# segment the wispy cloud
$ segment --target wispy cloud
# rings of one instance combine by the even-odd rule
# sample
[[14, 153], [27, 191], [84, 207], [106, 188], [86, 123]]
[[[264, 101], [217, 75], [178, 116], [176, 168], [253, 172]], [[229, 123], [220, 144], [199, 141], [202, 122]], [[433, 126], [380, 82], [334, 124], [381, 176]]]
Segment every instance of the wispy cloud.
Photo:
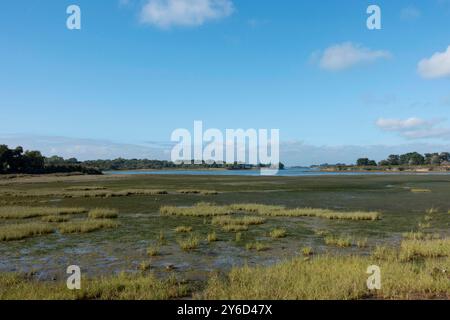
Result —
[[322, 69], [330, 71], [339, 71], [363, 64], [371, 63], [381, 59], [391, 58], [391, 54], [387, 51], [383, 50], [371, 50], [360, 45], [349, 42], [346, 42], [341, 44], [337, 44], [329, 47], [322, 52], [315, 54], [315, 58], [318, 59], [318, 64]]
[[21, 134], [0, 134], [0, 143], [9, 145], [10, 147], [21, 146], [25, 149], [32, 150], [40, 150], [46, 156], [58, 155], [67, 158], [75, 157], [81, 160], [102, 159], [110, 159], [122, 157], [129, 158], [166, 159], [168, 154], [164, 147], [153, 144], [135, 144], [119, 143], [105, 140], [87, 139], [74, 138], [54, 136], [44, 136]]
[[385, 131], [394, 132], [405, 138], [410, 139], [430, 139], [434, 138], [447, 140], [450, 139], [450, 128], [443, 127], [439, 126], [443, 120], [426, 120], [419, 118], [414, 117], [406, 119], [391, 119], [381, 118], [376, 121], [376, 125], [381, 129]]
[[445, 52], [437, 52], [430, 57], [431, 58], [426, 58], [421, 60], [418, 65], [418, 71], [420, 75], [424, 78], [428, 79], [432, 79], [446, 77], [450, 76], [450, 45]]
[[176, 26], [183, 26], [187, 27], [200, 26], [206, 22], [223, 18], [231, 15], [234, 10], [234, 6], [231, 0], [147, 0], [140, 13], [140, 20], [142, 23], [152, 25], [163, 29], [167, 29]]

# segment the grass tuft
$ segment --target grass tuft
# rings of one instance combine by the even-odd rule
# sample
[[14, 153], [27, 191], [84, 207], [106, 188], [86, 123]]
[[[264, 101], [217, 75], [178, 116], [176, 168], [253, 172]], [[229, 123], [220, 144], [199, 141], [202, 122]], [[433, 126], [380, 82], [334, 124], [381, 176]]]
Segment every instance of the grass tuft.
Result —
[[60, 215], [77, 214], [84, 213], [87, 211], [83, 208], [74, 208], [42, 207], [30, 207], [15, 206], [11, 207], [0, 207], [0, 219], [27, 219], [46, 216], [51, 215]]
[[27, 238], [36, 236], [49, 234], [54, 232], [54, 228], [50, 225], [45, 223], [39, 222], [32, 222], [28, 223], [16, 224], [12, 224], [4, 225], [0, 226], [0, 241], [8, 241], [21, 240]]
[[178, 233], [188, 233], [192, 232], [193, 228], [189, 226], [179, 226], [175, 228], [175, 232]]
[[191, 251], [195, 249], [199, 246], [200, 242], [199, 238], [197, 236], [191, 235], [189, 235], [191, 236], [185, 239], [178, 240], [178, 243], [181, 249], [185, 251]]
[[119, 225], [118, 223], [112, 220], [104, 219], [97, 219], [93, 220], [85, 220], [68, 222], [58, 225], [58, 231], [63, 234], [82, 233], [87, 233], [103, 229], [117, 228]]
[[284, 229], [276, 228], [278, 229], [273, 229], [270, 233], [270, 237], [274, 239], [283, 238], [287, 236], [287, 233], [285, 229]]
[[90, 210], [88, 216], [89, 218], [94, 219], [114, 219], [118, 218], [118, 211], [115, 209], [99, 208], [95, 208], [97, 209]]

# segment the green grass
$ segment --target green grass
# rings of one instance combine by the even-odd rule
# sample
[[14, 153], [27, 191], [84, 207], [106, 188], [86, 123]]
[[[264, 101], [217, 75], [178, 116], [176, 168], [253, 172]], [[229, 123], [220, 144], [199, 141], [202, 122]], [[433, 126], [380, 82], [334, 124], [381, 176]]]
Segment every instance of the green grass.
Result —
[[142, 271], [146, 271], [151, 269], [151, 263], [148, 261], [143, 261], [138, 265], [138, 269]]
[[[85, 214], [74, 216], [51, 214], [46, 216], [69, 218], [71, 223], [86, 219], [89, 210], [97, 208], [116, 208], [120, 213], [120, 228], [72, 236], [56, 233], [20, 241], [0, 242], [0, 259], [5, 271], [18, 267], [25, 272], [53, 275], [56, 269], [65, 278], [58, 260], [82, 242], [83, 248], [92, 253], [83, 255], [82, 264], [88, 265], [93, 277], [116, 274], [122, 270], [130, 270], [139, 275], [137, 267], [141, 261], [152, 261], [151, 270], [163, 278], [167, 277], [166, 265], [186, 265], [186, 268], [172, 268], [171, 273], [194, 284], [193, 291], [200, 294], [211, 269], [228, 275], [228, 264], [217, 258], [225, 255], [237, 265], [272, 266], [274, 262], [294, 258], [314, 260], [324, 252], [343, 256], [356, 255], [367, 259], [364, 263], [376, 264], [395, 263], [415, 268], [411, 282], [428, 274], [436, 278], [440, 273], [434, 270], [450, 269], [445, 263], [449, 257], [436, 255], [436, 250], [415, 249], [413, 256], [404, 250], [400, 260], [400, 245], [404, 232], [422, 233], [422, 236], [403, 237], [403, 240], [436, 240], [434, 234], [448, 237], [450, 175], [411, 175], [296, 177], [181, 176], [140, 175], [132, 176], [71, 176], [7, 178], [0, 177], [0, 205], [12, 207], [73, 207], [86, 208]], [[256, 217], [266, 220], [265, 224], [258, 226], [249, 225], [248, 232], [225, 233], [219, 224], [211, 225], [212, 220], [218, 217], [240, 219], [244, 217]], [[183, 254], [176, 241], [190, 234], [175, 234], [174, 229], [179, 225], [192, 226], [200, 242], [193, 254]], [[110, 197], [62, 197], [62, 192], [70, 194], [78, 190], [63, 190], [73, 186], [105, 186], [105, 190], [80, 190], [89, 194], [96, 191], [110, 193]], [[338, 249], [324, 244], [325, 235], [351, 235], [352, 248]], [[420, 291], [411, 291], [408, 296], [419, 298], [442, 298], [432, 283], [422, 282]], [[175, 190], [192, 188], [202, 190], [217, 190], [219, 195], [205, 199], [199, 194], [179, 194]], [[158, 211], [165, 206], [191, 210], [187, 215], [157, 215]], [[168, 190], [168, 195], [125, 196], [131, 190]], [[267, 234], [275, 228], [285, 228], [288, 232], [288, 239], [273, 242]], [[42, 222], [43, 215], [22, 220], [0, 219], [0, 226], [28, 222]], [[270, 246], [270, 251], [246, 250], [246, 243], [261, 242]], [[358, 238], [368, 237], [369, 245], [378, 245], [371, 256], [368, 247], [357, 247]], [[160, 247], [164, 254], [155, 258], [146, 255], [147, 246]], [[199, 213], [192, 210], [201, 199], [215, 202]], [[404, 188], [412, 186], [430, 189], [430, 193], [417, 195]], [[255, 203], [256, 209], [249, 207], [249, 211], [235, 210], [229, 206], [240, 207], [240, 203]], [[221, 242], [207, 245], [208, 234], [215, 231]], [[371, 212], [382, 213], [382, 220], [372, 220], [364, 215]], [[290, 296], [292, 292], [281, 288], [273, 297]], [[315, 253], [311, 256], [303, 256], [302, 246], [309, 246]], [[346, 213], [345, 219], [331, 219], [330, 212]], [[368, 294], [360, 299], [396, 298], [388, 295], [377, 296]], [[366, 220], [350, 220], [362, 218], [346, 214], [362, 211]], [[418, 229], [418, 222], [430, 223], [431, 229]], [[399, 294], [407, 294], [408, 288], [397, 287]], [[265, 273], [269, 284], [276, 275]], [[432, 262], [435, 266], [430, 269], [422, 267]], [[55, 230], [59, 223], [48, 223]], [[127, 191], [121, 196], [111, 196], [122, 191]], [[305, 291], [305, 295], [316, 296], [313, 292]], [[161, 231], [164, 243], [158, 241]], [[433, 206], [433, 213], [425, 212]], [[186, 298], [193, 298], [191, 290]], [[109, 263], [109, 258], [115, 258], [114, 263]], [[46, 261], [37, 265], [35, 261]], [[368, 278], [364, 271], [364, 281]], [[429, 292], [423, 297], [422, 292]]]
[[118, 223], [112, 220], [104, 219], [87, 219], [89, 220], [74, 221], [63, 223], [58, 226], [58, 231], [63, 234], [82, 233], [87, 233], [103, 229], [109, 229], [116, 228], [120, 225]]
[[269, 249], [269, 245], [268, 247], [266, 244], [256, 241], [255, 242], [247, 243], [246, 245], [246, 249], [248, 250], [265, 251]]
[[341, 248], [350, 247], [352, 244], [352, 240], [350, 236], [339, 236], [329, 235], [324, 238], [325, 244], [332, 246], [341, 247]]
[[87, 191], [100, 190], [104, 190], [108, 188], [101, 186], [71, 186], [73, 187], [68, 187], [64, 188], [64, 190], [71, 191]]
[[216, 232], [210, 232], [212, 233], [208, 233], [207, 238], [207, 240], [209, 243], [218, 241], [218, 238]]
[[198, 248], [199, 244], [200, 244], [200, 240], [197, 236], [193, 235], [191, 235], [187, 238], [178, 240], [178, 243], [180, 247], [183, 251], [191, 251]]
[[0, 241], [9, 241], [20, 240], [36, 236], [49, 234], [54, 232], [54, 227], [46, 223], [38, 222], [32, 222], [28, 223], [16, 224], [12, 224], [4, 225], [0, 226]]
[[175, 232], [178, 233], [188, 233], [192, 232], [193, 228], [189, 226], [179, 226], [175, 228]]
[[304, 256], [309, 256], [313, 255], [314, 251], [313, 248], [309, 247], [303, 247], [301, 251]]
[[69, 219], [67, 216], [54, 215], [50, 215], [52, 216], [43, 216], [41, 219], [41, 221], [45, 222], [56, 223], [66, 222], [70, 220]]
[[349, 211], [335, 211], [327, 209], [313, 208], [303, 208], [287, 209], [282, 206], [278, 206], [258, 204], [233, 204], [228, 207], [235, 211], [240, 211], [275, 217], [313, 217], [324, 218], [332, 220], [368, 220], [373, 221], [381, 219], [381, 214], [377, 212]]
[[426, 229], [431, 227], [431, 223], [429, 222], [419, 222], [418, 224], [418, 228], [421, 229]]
[[439, 239], [440, 237], [440, 235], [439, 234], [435, 234], [425, 233], [420, 231], [416, 232], [410, 231], [412, 232], [407, 232], [402, 234], [403, 238], [409, 240], [426, 240]]
[[27, 219], [46, 216], [51, 215], [61, 215], [76, 214], [85, 213], [87, 209], [81, 208], [77, 208], [39, 207], [9, 206], [11, 207], [0, 207], [0, 219]]
[[156, 246], [151, 246], [147, 248], [147, 255], [152, 256], [152, 257], [160, 255], [160, 248]]
[[370, 257], [358, 256], [318, 256], [307, 260], [298, 258], [268, 267], [246, 267], [233, 268], [225, 278], [218, 275], [210, 278], [206, 290], [198, 297], [203, 299], [234, 300], [326, 300], [330, 299], [345, 300], [364, 299], [370, 297], [382, 299], [409, 299], [441, 297], [450, 298], [450, 282], [445, 274], [438, 271], [450, 267], [450, 258], [443, 261], [427, 261], [423, 264], [418, 266], [414, 264], [397, 261], [377, 261], [382, 271], [382, 286], [380, 291], [369, 291], [366, 284], [368, 276], [366, 273], [367, 267], [375, 263]]
[[215, 205], [208, 203], [199, 203], [191, 207], [161, 206], [160, 211], [161, 215], [170, 216], [183, 216], [202, 217], [219, 216], [224, 215], [228, 215], [233, 213], [233, 211], [226, 207], [215, 206]]
[[34, 280], [21, 275], [1, 273], [0, 276], [0, 300], [110, 300], [164, 300], [185, 297], [188, 293], [188, 287], [177, 280], [173, 277], [163, 280], [158, 279], [153, 275], [131, 275], [122, 273], [117, 276], [94, 279], [82, 279], [81, 290], [68, 290], [65, 282], [47, 282]]
[[261, 217], [250, 216], [246, 216], [238, 218], [229, 216], [221, 216], [219, 217], [214, 217], [212, 220], [212, 224], [215, 225], [225, 226], [226, 225], [241, 225], [245, 226], [256, 225], [264, 224], [267, 220]]
[[410, 191], [414, 193], [431, 193], [432, 191], [430, 189], [418, 188], [412, 188]]
[[247, 225], [237, 224], [227, 224], [222, 226], [222, 230], [226, 232], [237, 232], [248, 231], [248, 227]]
[[359, 238], [354, 240], [355, 244], [358, 248], [366, 248], [368, 245], [368, 239], [366, 238]]
[[91, 219], [114, 219], [118, 218], [118, 210], [114, 209], [101, 208], [97, 208], [89, 211], [88, 216]]
[[279, 229], [274, 229], [270, 231], [270, 237], [274, 239], [283, 238], [287, 236], [287, 231], [285, 229], [277, 228]]
[[400, 260], [412, 260], [416, 258], [427, 258], [446, 257], [450, 256], [450, 238], [444, 238], [446, 239], [424, 240], [403, 240], [400, 247]]

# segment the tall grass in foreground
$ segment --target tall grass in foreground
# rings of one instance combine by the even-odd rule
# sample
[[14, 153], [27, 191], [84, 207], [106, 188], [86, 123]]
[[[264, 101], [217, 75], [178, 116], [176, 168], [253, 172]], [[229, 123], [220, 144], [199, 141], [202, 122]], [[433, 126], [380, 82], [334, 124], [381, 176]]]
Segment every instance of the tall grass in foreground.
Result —
[[33, 222], [29, 223], [17, 224], [12, 224], [4, 225], [0, 226], [0, 241], [7, 241], [20, 240], [31, 237], [41, 235], [49, 234], [54, 232], [54, 228], [50, 225], [45, 223], [39, 222]]
[[56, 299], [94, 300], [164, 300], [185, 297], [188, 293], [188, 289], [186, 285], [179, 282], [173, 277], [163, 280], [159, 280], [153, 275], [133, 275], [121, 274], [117, 276], [92, 280], [88, 279], [82, 279], [82, 285], [81, 290], [68, 290], [65, 282], [45, 282], [27, 279], [26, 277], [14, 274], [8, 274], [2, 273], [0, 276], [0, 300], [51, 300]]
[[[450, 298], [450, 282], [446, 274], [435, 270], [444, 270], [450, 268], [450, 259], [427, 261], [420, 265], [395, 261], [374, 261], [373, 258], [360, 256], [317, 256], [306, 261], [302, 258], [298, 258], [269, 267], [245, 267], [233, 268], [226, 277], [214, 276], [210, 279], [204, 293], [199, 295], [198, 298], [207, 299], [260, 300], [279, 299], [283, 300], [290, 299], [294, 300], [305, 299], [309, 300], [320, 299], [336, 299], [340, 300], [361, 299], [371, 297], [385, 299], [410, 299], [425, 298]], [[366, 273], [367, 267], [375, 263], [380, 266], [383, 273], [381, 291], [369, 291], [366, 284], [368, 275]]]
[[81, 208], [68, 208], [60, 207], [62, 208], [54, 207], [34, 207], [12, 206], [8, 206], [6, 207], [0, 207], [0, 219], [26, 219], [46, 216], [51, 215], [61, 215], [78, 214], [85, 213], [87, 209]]
[[448, 257], [450, 256], [450, 237], [445, 239], [438, 239], [421, 241], [419, 240], [406, 240], [402, 241], [400, 248], [400, 260], [411, 260], [418, 257], [423, 258]]
[[118, 211], [115, 209], [96, 208], [89, 211], [88, 217], [92, 219], [114, 219], [118, 218]]
[[116, 228], [120, 225], [118, 223], [112, 220], [104, 219], [98, 219], [94, 220], [90, 220], [74, 221], [60, 224], [58, 227], [58, 231], [63, 234], [80, 233], [87, 233], [95, 231], [102, 229]]

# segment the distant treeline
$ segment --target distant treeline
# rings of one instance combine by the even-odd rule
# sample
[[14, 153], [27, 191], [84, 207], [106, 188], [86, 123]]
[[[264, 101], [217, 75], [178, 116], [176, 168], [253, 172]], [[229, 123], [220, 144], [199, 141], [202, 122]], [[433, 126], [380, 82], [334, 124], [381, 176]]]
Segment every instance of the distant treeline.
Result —
[[40, 151], [24, 151], [22, 147], [17, 147], [14, 149], [9, 149], [7, 145], [0, 145], [0, 174], [36, 174], [59, 173], [73, 173], [75, 172], [85, 174], [101, 174], [101, 172], [97, 169], [89, 167], [79, 162], [75, 159], [71, 159], [65, 160], [60, 157], [55, 157], [47, 158], [42, 155]]
[[[102, 171], [121, 170], [137, 170], [152, 169], [156, 170], [167, 169], [219, 169], [240, 170], [257, 168], [268, 167], [271, 165], [260, 164], [258, 165], [241, 164], [236, 162], [231, 164], [227, 163], [228, 164], [215, 163], [209, 164], [204, 161], [200, 164], [195, 164], [193, 159], [190, 163], [177, 164], [173, 162], [164, 160], [133, 159], [127, 159], [120, 158], [112, 160], [98, 160], [84, 161], [83, 164], [87, 166], [97, 168]], [[284, 165], [280, 163], [278, 168], [283, 169]]]
[[358, 159], [356, 165], [359, 166], [395, 166], [408, 165], [412, 166], [429, 165], [450, 165], [450, 152], [432, 153], [426, 153], [423, 155], [417, 152], [412, 152], [400, 155], [392, 154], [388, 158], [377, 163], [376, 161], [366, 158], [362, 158]]
[[[100, 174], [104, 171], [121, 170], [139, 170], [152, 169], [156, 170], [169, 169], [218, 169], [243, 170], [257, 168], [270, 167], [270, 164], [251, 165], [238, 163], [226, 164], [215, 163], [209, 164], [203, 161], [201, 164], [194, 164], [194, 162], [181, 164], [176, 164], [170, 161], [162, 160], [134, 159], [126, 159], [120, 158], [112, 160], [101, 160], [79, 161], [75, 158], [65, 159], [59, 156], [45, 157], [38, 151], [25, 151], [20, 146], [10, 150], [7, 145], [0, 145], [0, 174], [17, 174], [66, 173], [77, 172], [85, 174]], [[284, 165], [280, 163], [279, 168], [284, 170]]]

